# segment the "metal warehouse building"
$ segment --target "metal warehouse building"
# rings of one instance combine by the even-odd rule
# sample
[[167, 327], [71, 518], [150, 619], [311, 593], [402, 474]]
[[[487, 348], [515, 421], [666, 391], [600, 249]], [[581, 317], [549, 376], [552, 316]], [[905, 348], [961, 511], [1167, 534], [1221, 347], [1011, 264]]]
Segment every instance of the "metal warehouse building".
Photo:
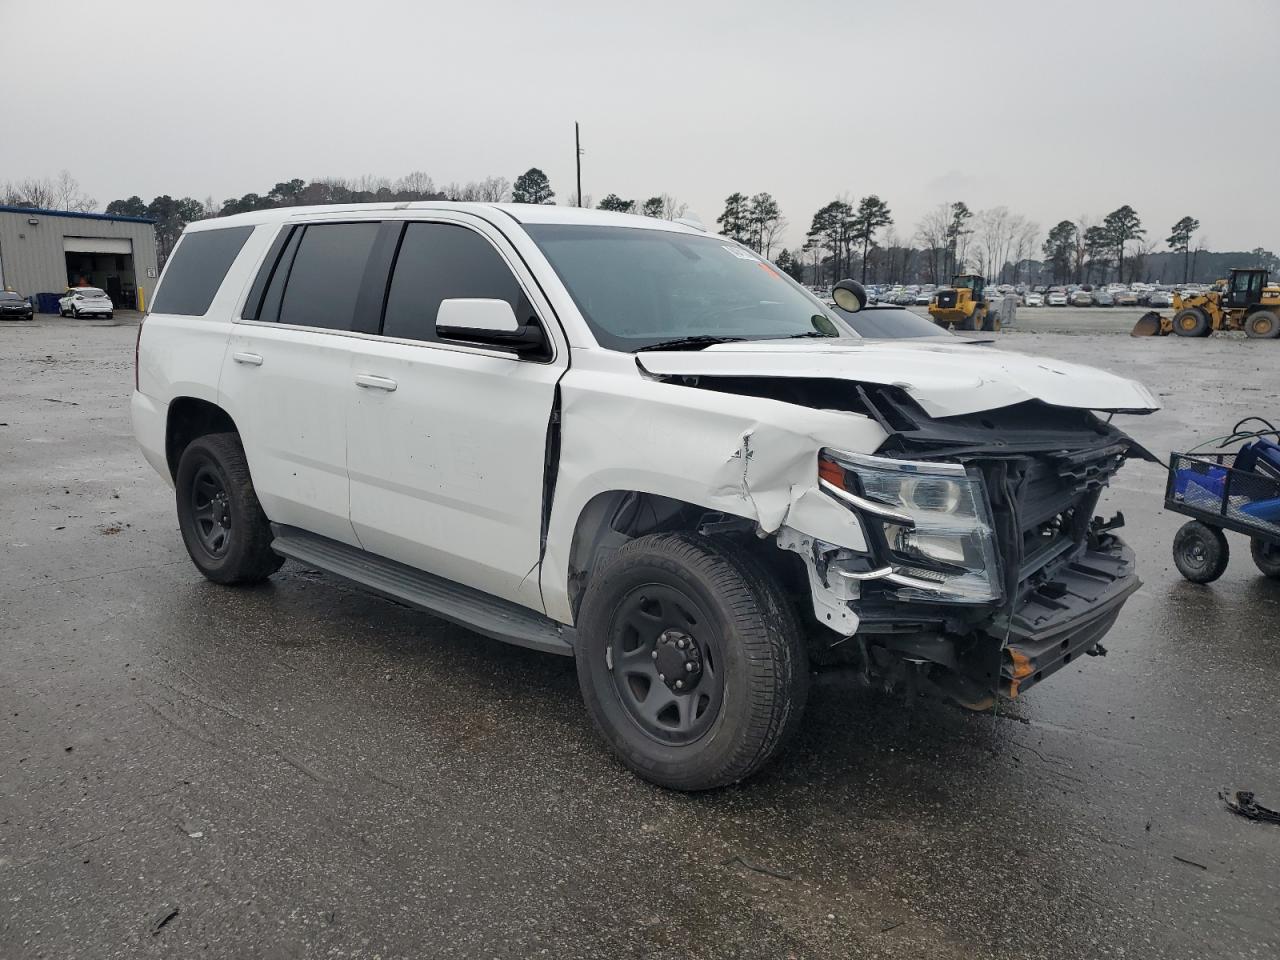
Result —
[[5, 206], [0, 206], [0, 289], [9, 289], [31, 297], [41, 311], [56, 312], [57, 308], [45, 294], [60, 296], [71, 286], [88, 285], [106, 290], [118, 308], [137, 309], [140, 295], [145, 303], [153, 288], [159, 273], [156, 250], [154, 221], [142, 218]]

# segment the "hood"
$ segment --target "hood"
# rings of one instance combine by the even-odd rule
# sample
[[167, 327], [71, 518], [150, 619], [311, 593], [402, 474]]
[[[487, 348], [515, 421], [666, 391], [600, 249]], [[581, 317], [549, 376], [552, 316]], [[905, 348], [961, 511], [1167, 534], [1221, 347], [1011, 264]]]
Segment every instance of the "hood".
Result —
[[653, 375], [688, 376], [776, 377], [843, 380], [894, 386], [903, 390], [932, 417], [958, 416], [1035, 400], [1058, 406], [1107, 412], [1149, 413], [1160, 408], [1153, 395], [1138, 382], [1096, 369], [1035, 356], [977, 347], [968, 342], [938, 343], [840, 339], [821, 344], [814, 341], [761, 341], [721, 344], [698, 351], [637, 353], [639, 367]]

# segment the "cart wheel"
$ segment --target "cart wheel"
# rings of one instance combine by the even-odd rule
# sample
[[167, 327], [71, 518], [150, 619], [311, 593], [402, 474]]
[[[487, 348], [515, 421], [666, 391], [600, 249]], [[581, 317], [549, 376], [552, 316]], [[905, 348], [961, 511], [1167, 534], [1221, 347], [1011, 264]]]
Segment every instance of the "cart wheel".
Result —
[[1280, 579], [1280, 543], [1265, 541], [1254, 537], [1251, 542], [1251, 549], [1253, 560], [1260, 571], [1269, 578]]
[[1181, 527], [1175, 536], [1173, 544], [1173, 558], [1180, 573], [1189, 581], [1196, 583], [1209, 583], [1219, 578], [1227, 568], [1229, 560], [1229, 546], [1222, 530], [1199, 521], [1190, 521]]

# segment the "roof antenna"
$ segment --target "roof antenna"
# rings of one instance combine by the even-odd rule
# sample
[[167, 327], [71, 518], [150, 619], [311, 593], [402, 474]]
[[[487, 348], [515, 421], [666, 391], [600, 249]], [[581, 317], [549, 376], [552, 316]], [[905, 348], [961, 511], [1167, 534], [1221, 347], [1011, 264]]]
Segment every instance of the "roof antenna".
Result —
[[707, 232], [707, 228], [704, 223], [700, 220], [696, 214], [691, 215], [674, 219], [674, 223], [686, 226], [703, 232]]

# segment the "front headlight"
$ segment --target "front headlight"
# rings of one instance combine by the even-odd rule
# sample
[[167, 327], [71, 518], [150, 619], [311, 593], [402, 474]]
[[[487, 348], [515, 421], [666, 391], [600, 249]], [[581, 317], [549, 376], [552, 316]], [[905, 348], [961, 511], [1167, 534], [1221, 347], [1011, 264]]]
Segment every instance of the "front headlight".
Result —
[[982, 478], [959, 464], [904, 461], [825, 449], [820, 452], [819, 472], [823, 487], [858, 511], [869, 532], [880, 531], [879, 545], [894, 572], [883, 579], [895, 586], [899, 599], [975, 603], [999, 600], [1002, 592], [991, 518]]

